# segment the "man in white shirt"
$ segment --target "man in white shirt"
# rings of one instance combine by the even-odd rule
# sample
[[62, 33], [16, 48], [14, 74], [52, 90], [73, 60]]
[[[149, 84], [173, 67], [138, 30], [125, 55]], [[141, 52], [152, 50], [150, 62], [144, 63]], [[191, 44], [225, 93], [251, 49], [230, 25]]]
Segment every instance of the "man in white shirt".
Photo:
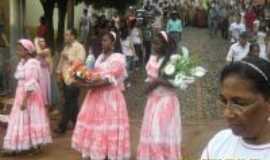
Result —
[[240, 38], [239, 42], [236, 43], [231, 46], [226, 58], [227, 63], [228, 62], [231, 62], [240, 61], [247, 56], [249, 52], [250, 44], [248, 41], [248, 36], [247, 32], [244, 32], [240, 34]]
[[239, 39], [239, 37], [241, 33], [246, 31], [246, 28], [244, 24], [242, 23], [241, 22], [240, 16], [239, 18], [238, 16], [236, 22], [232, 23], [229, 28], [229, 29], [231, 36], [231, 43], [234, 43], [238, 41]]
[[71, 84], [71, 80], [70, 78], [65, 76], [68, 72], [68, 68], [71, 66], [74, 61], [79, 61], [84, 62], [85, 60], [86, 53], [84, 48], [83, 45], [78, 42], [76, 38], [77, 38], [77, 33], [75, 29], [70, 29], [66, 31], [65, 36], [65, 46], [61, 53], [61, 55], [59, 63], [56, 71], [58, 75], [62, 76], [64, 81], [64, 84], [63, 89], [65, 102], [63, 108], [62, 113], [62, 117], [59, 124], [57, 129], [54, 131], [59, 134], [64, 134], [66, 131], [69, 121], [72, 121], [74, 126], [76, 121], [78, 112], [79, 110], [78, 101], [80, 90], [78, 87], [74, 86]]

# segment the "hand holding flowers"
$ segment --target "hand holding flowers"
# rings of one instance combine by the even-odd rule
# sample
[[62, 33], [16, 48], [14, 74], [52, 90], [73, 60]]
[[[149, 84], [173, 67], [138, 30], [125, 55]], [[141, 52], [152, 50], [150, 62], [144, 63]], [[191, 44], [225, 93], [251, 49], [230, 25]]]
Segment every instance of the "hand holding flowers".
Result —
[[100, 80], [101, 78], [100, 74], [95, 70], [93, 69], [89, 69], [80, 61], [74, 61], [71, 66], [71, 67], [67, 69], [66, 78], [67, 81], [71, 83], [70, 84], [74, 82], [76, 80], [78, 80], [84, 83], [91, 83], [93, 81]]
[[200, 78], [204, 76], [205, 75], [207, 71], [202, 67], [197, 65], [196, 60], [190, 57], [188, 49], [184, 47], [182, 47], [182, 54], [176, 54], [172, 55], [162, 71], [161, 70], [162, 76], [162, 78], [166, 79], [168, 81], [175, 87], [184, 90], [191, 84], [195, 82], [195, 80]]

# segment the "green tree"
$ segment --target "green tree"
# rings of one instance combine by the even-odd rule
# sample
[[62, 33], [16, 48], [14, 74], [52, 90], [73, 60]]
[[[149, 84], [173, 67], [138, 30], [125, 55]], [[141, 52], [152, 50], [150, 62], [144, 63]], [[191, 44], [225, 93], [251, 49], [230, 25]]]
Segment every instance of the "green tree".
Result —
[[[47, 22], [49, 33], [47, 39], [49, 46], [54, 50], [56, 48], [58, 51], [62, 49], [64, 40], [65, 24], [65, 20], [66, 18], [68, 1], [72, 1], [70, 0], [40, 0], [41, 4], [43, 8], [45, 18]], [[54, 13], [54, 9], [56, 5], [58, 9], [58, 17], [59, 21], [58, 22], [57, 32], [56, 43], [56, 47], [55, 45], [54, 28], [53, 29], [54, 24], [53, 19]]]
[[65, 25], [65, 21], [66, 17], [67, 9], [68, 0], [58, 0], [56, 1], [58, 8], [59, 12], [58, 13], [58, 27], [57, 27], [58, 29], [56, 42], [58, 51], [60, 51], [63, 47], [64, 39]]
[[41, 4], [43, 8], [45, 18], [47, 23], [48, 29], [48, 34], [46, 38], [48, 42], [48, 44], [53, 50], [54, 48], [54, 38], [53, 19], [54, 10], [55, 0], [40, 0]]

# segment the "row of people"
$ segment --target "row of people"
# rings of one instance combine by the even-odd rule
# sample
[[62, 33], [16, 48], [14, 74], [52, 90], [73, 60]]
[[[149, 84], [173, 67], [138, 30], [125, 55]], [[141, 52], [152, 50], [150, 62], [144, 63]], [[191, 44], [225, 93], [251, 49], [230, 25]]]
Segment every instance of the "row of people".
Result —
[[269, 54], [265, 44], [258, 41], [260, 43], [253, 42], [251, 43], [247, 40], [249, 40], [249, 36], [247, 32], [243, 32], [240, 34], [240, 38], [239, 41], [231, 45], [231, 46], [227, 55], [226, 60], [227, 62], [238, 61], [242, 60], [243, 59], [248, 56], [256, 56], [264, 59], [268, 61], [269, 61]]
[[[66, 83], [64, 89], [65, 103], [63, 117], [60, 123], [59, 128], [61, 133], [65, 129], [69, 120], [73, 120], [75, 127], [72, 138], [72, 146], [75, 150], [79, 151], [84, 159], [128, 159], [130, 156], [130, 144], [129, 121], [126, 103], [123, 95], [124, 85], [124, 81], [127, 75], [125, 56], [119, 53], [113, 51], [114, 44], [117, 38], [115, 33], [111, 32], [106, 32], [102, 39], [102, 44], [103, 52], [97, 59], [95, 63], [95, 68], [100, 74], [104, 78], [90, 83], [83, 83], [75, 80], [70, 84]], [[179, 102], [175, 91], [169, 83], [159, 78], [159, 73], [166, 62], [164, 57], [170, 56], [171, 52], [168, 51], [169, 45], [168, 37], [160, 33], [153, 43], [153, 47], [155, 55], [152, 55], [146, 67], [149, 85], [147, 92], [149, 97], [146, 105], [145, 114], [142, 126], [140, 142], [138, 149], [138, 159], [144, 159], [164, 157], [167, 159], [181, 159], [181, 119]], [[32, 42], [26, 39], [23, 39], [18, 42], [17, 51], [21, 59], [16, 72], [15, 76], [19, 82], [17, 88], [14, 105], [10, 114], [7, 131], [4, 140], [3, 148], [9, 152], [19, 152], [31, 149], [37, 149], [41, 146], [52, 142], [50, 131], [49, 122], [46, 112], [42, 89], [42, 82], [43, 76], [42, 65], [35, 56], [35, 48]], [[65, 34], [66, 38], [71, 40], [62, 53], [60, 63], [59, 74], [64, 75], [65, 70], [70, 66], [73, 60], [83, 60], [85, 55], [80, 50], [82, 46], [75, 40], [74, 31], [70, 30]], [[80, 87], [89, 88], [77, 118], [75, 113], [78, 112], [77, 100]], [[72, 50], [68, 50], [67, 47], [72, 47]]]

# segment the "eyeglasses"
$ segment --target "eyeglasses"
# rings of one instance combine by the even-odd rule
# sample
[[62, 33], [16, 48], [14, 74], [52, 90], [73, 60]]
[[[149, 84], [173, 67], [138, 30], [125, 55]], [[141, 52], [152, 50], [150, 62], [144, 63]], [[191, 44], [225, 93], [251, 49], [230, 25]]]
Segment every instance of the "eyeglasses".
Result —
[[254, 102], [249, 104], [242, 104], [232, 103], [231, 101], [225, 102], [223, 100], [219, 99], [217, 101], [218, 105], [220, 105], [223, 109], [227, 108], [231, 109], [235, 111], [244, 112], [248, 110], [249, 108], [254, 107], [257, 103], [257, 101]]

